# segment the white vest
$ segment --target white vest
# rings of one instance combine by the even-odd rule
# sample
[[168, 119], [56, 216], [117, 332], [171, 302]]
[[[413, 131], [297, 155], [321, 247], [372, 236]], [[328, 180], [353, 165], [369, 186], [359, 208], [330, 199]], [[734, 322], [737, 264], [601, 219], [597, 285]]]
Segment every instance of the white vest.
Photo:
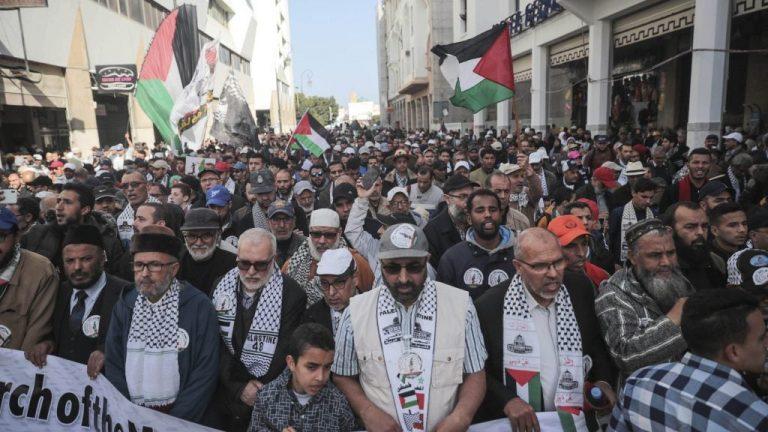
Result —
[[[465, 327], [467, 310], [469, 306], [469, 296], [467, 292], [436, 281], [437, 309], [435, 344], [429, 399], [429, 410], [427, 430], [432, 430], [441, 421], [450, 414], [455, 406], [459, 387], [463, 381], [463, 367], [465, 352]], [[368, 399], [375, 405], [387, 413], [397, 422], [397, 415], [390, 387], [376, 320], [379, 290], [387, 288], [379, 287], [350, 299], [350, 315], [360, 373], [360, 383]]]

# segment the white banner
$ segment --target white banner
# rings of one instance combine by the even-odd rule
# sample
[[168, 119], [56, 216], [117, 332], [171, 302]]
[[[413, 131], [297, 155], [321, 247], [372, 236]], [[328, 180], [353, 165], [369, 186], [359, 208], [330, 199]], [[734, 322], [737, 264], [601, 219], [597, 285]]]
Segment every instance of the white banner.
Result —
[[206, 164], [214, 165], [217, 159], [211, 158], [206, 158], [186, 156], [185, 161], [185, 174], [197, 176], [198, 173], [204, 169]]
[[78, 431], [91, 430], [101, 432], [181, 432], [214, 431], [212, 429], [146, 408], [134, 404], [127, 399], [101, 374], [94, 381], [87, 377], [85, 365], [48, 355], [46, 367], [37, 368], [24, 358], [24, 352], [0, 348], [0, 431], [24, 432], [29, 431]]
[[[541, 432], [565, 432], [558, 415], [557, 412], [537, 412], [536, 414]], [[507, 419], [503, 418], [473, 425], [469, 428], [468, 432], [512, 432], [511, 422]], [[584, 415], [575, 417], [575, 423], [576, 431], [581, 432], [588, 432]]]

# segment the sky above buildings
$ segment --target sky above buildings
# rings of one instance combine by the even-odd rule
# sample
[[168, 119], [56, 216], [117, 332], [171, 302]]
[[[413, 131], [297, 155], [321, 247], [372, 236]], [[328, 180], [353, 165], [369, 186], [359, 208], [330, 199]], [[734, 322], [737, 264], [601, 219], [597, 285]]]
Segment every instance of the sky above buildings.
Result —
[[351, 92], [355, 92], [360, 99], [378, 101], [378, 73], [376, 49], [376, 0], [335, 0], [329, 1], [307, 0], [289, 0], [291, 33], [293, 54], [294, 85], [306, 94], [321, 96], [334, 96], [338, 103], [346, 105]]

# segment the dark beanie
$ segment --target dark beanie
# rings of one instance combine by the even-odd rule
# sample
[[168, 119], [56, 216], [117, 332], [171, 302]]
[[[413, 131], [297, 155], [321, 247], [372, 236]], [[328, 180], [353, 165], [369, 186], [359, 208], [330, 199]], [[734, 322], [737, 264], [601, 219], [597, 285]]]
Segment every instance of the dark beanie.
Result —
[[66, 232], [63, 240], [62, 247], [65, 247], [71, 244], [88, 244], [100, 247], [100, 248], [104, 249], [104, 245], [102, 236], [98, 228], [92, 225], [85, 224], [81, 224], [69, 228]]
[[142, 252], [155, 252], [164, 253], [179, 259], [182, 245], [180, 239], [174, 235], [173, 231], [165, 226], [157, 225], [149, 225], [140, 232], [134, 235], [131, 241], [130, 251], [132, 255]]

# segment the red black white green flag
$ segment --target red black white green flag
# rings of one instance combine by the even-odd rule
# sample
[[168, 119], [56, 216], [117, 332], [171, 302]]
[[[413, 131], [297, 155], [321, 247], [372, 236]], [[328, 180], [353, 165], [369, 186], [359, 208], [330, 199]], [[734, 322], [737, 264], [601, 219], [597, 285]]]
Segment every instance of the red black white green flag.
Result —
[[293, 136], [292, 141], [296, 142], [311, 153], [317, 156], [322, 155], [325, 150], [330, 148], [329, 141], [329, 137], [325, 127], [321, 124], [307, 111], [302, 117], [295, 130]]
[[489, 30], [480, 34], [469, 40], [445, 45], [435, 45], [431, 51], [440, 58], [440, 69], [446, 79], [455, 89], [455, 94], [449, 99], [453, 105], [466, 108], [476, 113], [484, 108], [514, 96], [514, 80], [511, 51], [509, 26], [505, 24], [498, 24]]
[[175, 101], [181, 94], [183, 89], [192, 80], [200, 52], [196, 13], [196, 6], [185, 4], [171, 11], [158, 27], [144, 59], [140, 73], [135, 96], [139, 104], [168, 144], [179, 145], [179, 139], [171, 124], [170, 115]]

